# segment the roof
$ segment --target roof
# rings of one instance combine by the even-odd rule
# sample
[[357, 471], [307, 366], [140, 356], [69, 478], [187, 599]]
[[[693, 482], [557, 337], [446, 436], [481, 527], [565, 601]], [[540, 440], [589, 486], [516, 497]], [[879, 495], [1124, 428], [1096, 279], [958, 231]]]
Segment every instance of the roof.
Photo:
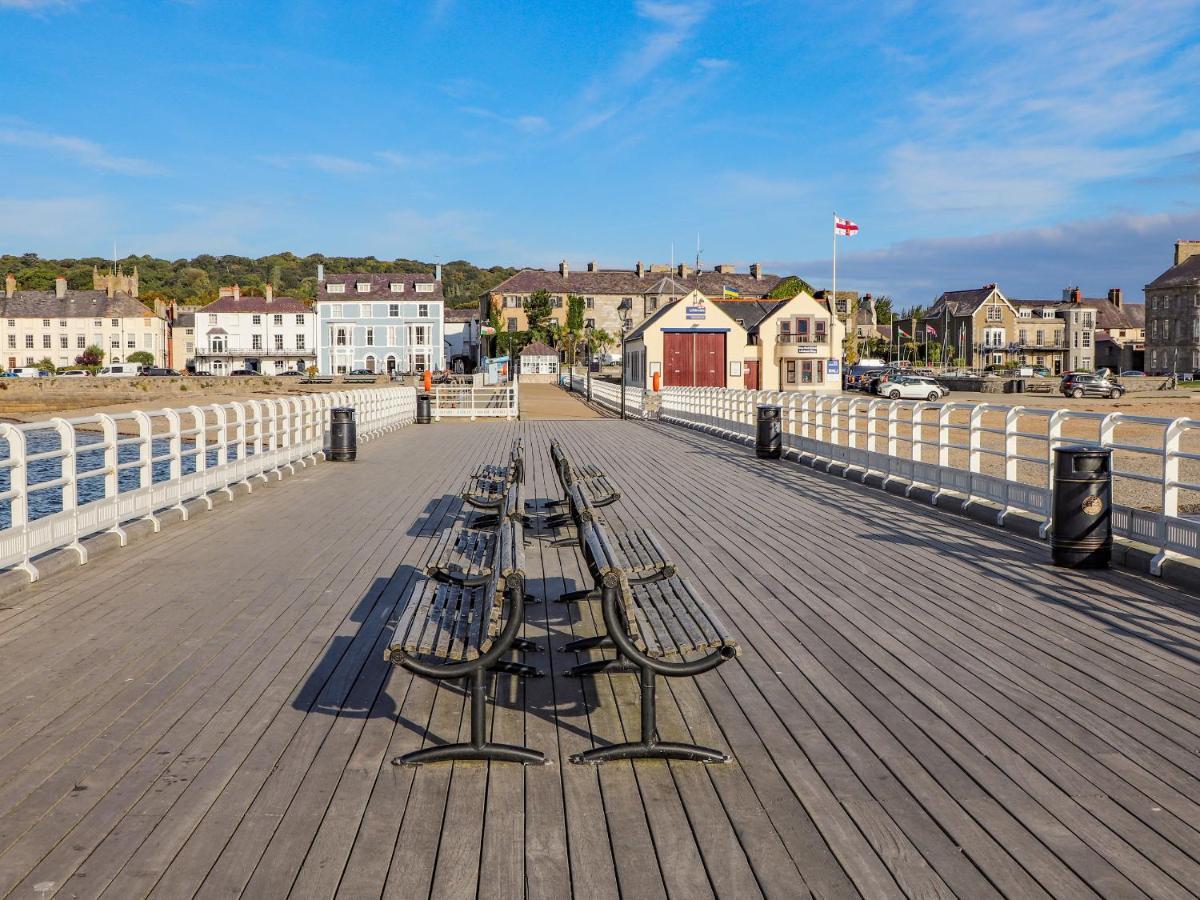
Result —
[[[1145, 322], [1145, 304], [1132, 304], [1122, 303], [1119, 307], [1106, 298], [1081, 298], [1080, 305], [1096, 312], [1096, 329], [1111, 331], [1144, 328]], [[1009, 299], [1015, 308], [1028, 307], [1043, 309], [1048, 307], [1056, 310], [1070, 308], [1073, 301], [1036, 299]]]
[[680, 302], [680, 298], [671, 301], [662, 305], [651, 315], [645, 319], [633, 329], [625, 338], [626, 343], [638, 338], [656, 322], [667, 314], [667, 312]]
[[119, 291], [110, 298], [105, 291], [89, 290], [67, 290], [63, 299], [58, 299], [54, 291], [17, 290], [12, 297], [5, 299], [0, 293], [0, 318], [49, 318], [53, 319], [84, 318], [154, 317], [153, 311], [128, 294]]
[[[420, 273], [344, 273], [340, 274], [326, 274], [324, 283], [319, 286], [316, 302], [325, 301], [345, 302], [352, 297], [368, 298], [379, 293], [392, 298], [403, 295], [392, 293], [389, 286], [393, 283], [401, 283], [405, 285], [403, 296], [413, 294], [421, 301], [433, 300], [444, 301], [443, 284], [430, 274]], [[329, 294], [325, 285], [338, 283], [352, 285], [365, 281], [371, 285], [371, 292], [360, 294], [352, 288], [341, 294]], [[417, 293], [414, 286], [419, 283], [434, 285], [433, 291]]]
[[1177, 265], [1173, 266], [1161, 274], [1154, 280], [1146, 285], [1146, 289], [1157, 289], [1200, 284], [1200, 254], [1190, 256]]
[[519, 354], [521, 357], [530, 356], [553, 356], [557, 358], [558, 351], [541, 341], [535, 341], [528, 344]]
[[930, 308], [930, 312], [939, 307], [948, 308], [951, 314], [957, 316], [969, 315], [975, 312], [997, 288], [995, 283], [978, 288], [964, 290], [944, 292]]
[[448, 308], [444, 310], [444, 320], [447, 322], [469, 322], [473, 321], [479, 317], [479, 312], [477, 308]]
[[780, 300], [776, 299], [766, 300], [718, 300], [713, 302], [736, 321], [739, 319], [748, 332], [757, 329], [760, 323], [782, 306], [787, 304], [792, 298]]
[[200, 313], [271, 313], [275, 314], [292, 313], [312, 313], [311, 309], [304, 303], [291, 297], [275, 297], [269, 301], [264, 297], [243, 295], [239, 297], [229, 296], [223, 297], [201, 308]]
[[676, 273], [664, 276], [647, 271], [639, 278], [635, 270], [602, 269], [593, 271], [569, 272], [565, 278], [558, 270], [524, 269], [492, 288], [491, 293], [531, 293], [538, 290], [545, 290], [553, 294], [604, 295], [685, 294], [697, 288], [707, 296], [721, 296], [725, 287], [751, 297], [764, 297], [782, 280], [781, 276], [764, 274], [758, 279], [749, 274], [719, 273], [708, 271], [681, 276]]
[[174, 327], [181, 327], [185, 328], [194, 327], [195, 323], [195, 313], [183, 313], [175, 316], [174, 321]]

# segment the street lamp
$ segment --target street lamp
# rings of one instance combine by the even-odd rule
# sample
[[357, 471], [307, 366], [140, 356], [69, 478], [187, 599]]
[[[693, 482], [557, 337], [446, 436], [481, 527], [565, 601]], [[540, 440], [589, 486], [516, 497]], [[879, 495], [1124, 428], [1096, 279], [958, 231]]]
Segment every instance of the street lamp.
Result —
[[586, 367], [585, 376], [585, 386], [586, 400], [590, 403], [592, 399], [591, 387], [592, 341], [593, 326], [589, 325], [585, 325], [584, 333], [585, 335], [585, 363]]
[[618, 312], [621, 322], [621, 333], [620, 337], [621, 353], [621, 419], [627, 419], [625, 402], [626, 398], [626, 335], [630, 331], [632, 323], [632, 298], [626, 297], [621, 300], [618, 306]]

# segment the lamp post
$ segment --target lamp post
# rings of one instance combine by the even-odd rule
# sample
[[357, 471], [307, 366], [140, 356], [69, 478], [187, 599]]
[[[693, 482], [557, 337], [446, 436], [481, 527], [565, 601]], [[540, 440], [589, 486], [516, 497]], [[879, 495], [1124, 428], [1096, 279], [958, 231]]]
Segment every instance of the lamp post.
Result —
[[585, 376], [585, 388], [586, 400], [590, 403], [592, 399], [591, 384], [592, 336], [593, 328], [590, 326], [585, 326], [585, 363], [586, 367]]
[[626, 420], [626, 365], [627, 361], [626, 354], [626, 336], [631, 327], [632, 298], [623, 298], [618, 305], [618, 312], [621, 322], [621, 334], [620, 338], [621, 354], [621, 389], [620, 394], [621, 418]]

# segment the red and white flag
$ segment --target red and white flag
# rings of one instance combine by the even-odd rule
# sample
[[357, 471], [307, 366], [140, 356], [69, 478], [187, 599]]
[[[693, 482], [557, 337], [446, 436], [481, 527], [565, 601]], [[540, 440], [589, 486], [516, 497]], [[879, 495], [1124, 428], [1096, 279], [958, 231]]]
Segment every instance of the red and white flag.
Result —
[[841, 218], [835, 215], [834, 218], [834, 231], [835, 235], [850, 236], [856, 235], [859, 230], [859, 226], [855, 223], [849, 220]]

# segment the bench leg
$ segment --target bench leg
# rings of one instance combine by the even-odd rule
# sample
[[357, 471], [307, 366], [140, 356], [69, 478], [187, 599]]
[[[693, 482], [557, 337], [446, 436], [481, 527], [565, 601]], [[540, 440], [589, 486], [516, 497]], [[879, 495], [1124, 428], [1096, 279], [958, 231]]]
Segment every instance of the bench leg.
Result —
[[567, 643], [560, 648], [560, 652], [581, 652], [599, 648], [606, 648], [614, 646], [611, 637], [606, 634], [576, 639]]
[[486, 675], [482, 669], [476, 669], [469, 677], [471, 709], [471, 739], [469, 743], [458, 743], [427, 747], [396, 757], [392, 761], [393, 765], [419, 765], [431, 762], [461, 760], [488, 760], [514, 762], [530, 765], [545, 765], [544, 753], [521, 746], [492, 743], [486, 740]]
[[498, 525], [499, 519], [498, 515], [489, 514], [484, 515], [477, 515], [471, 523], [471, 528], [484, 529], [494, 527]]
[[522, 677], [539, 677], [545, 674], [543, 671], [527, 664], [510, 661], [499, 660], [488, 667], [490, 672], [509, 674]]
[[526, 638], [515, 638], [511, 645], [513, 649], [524, 652], [538, 652], [542, 649], [540, 645], [533, 641]]
[[621, 657], [614, 659], [604, 659], [591, 661], [572, 667], [563, 673], [568, 677], [581, 677], [601, 674], [634, 673], [639, 672], [639, 667], [633, 663]]
[[611, 760], [640, 758], [689, 760], [710, 763], [721, 763], [729, 761], [729, 757], [721, 751], [696, 745], [676, 742], [662, 742], [657, 740], [656, 719], [655, 674], [653, 670], [643, 665], [640, 669], [641, 697], [641, 740], [594, 748], [588, 751], [571, 755], [571, 762], [579, 764], [597, 764]]
[[572, 517], [568, 513], [554, 515], [547, 518], [544, 523], [545, 527], [553, 528], [560, 527], [572, 521]]
[[594, 600], [600, 598], [600, 593], [598, 589], [590, 588], [565, 592], [558, 597], [556, 602], [564, 603], [568, 603], [586, 600]]

